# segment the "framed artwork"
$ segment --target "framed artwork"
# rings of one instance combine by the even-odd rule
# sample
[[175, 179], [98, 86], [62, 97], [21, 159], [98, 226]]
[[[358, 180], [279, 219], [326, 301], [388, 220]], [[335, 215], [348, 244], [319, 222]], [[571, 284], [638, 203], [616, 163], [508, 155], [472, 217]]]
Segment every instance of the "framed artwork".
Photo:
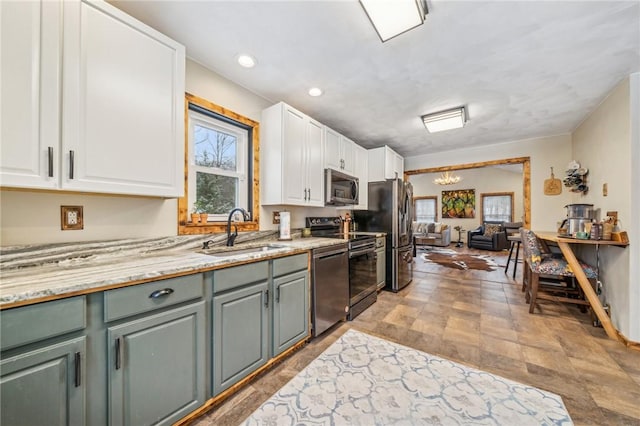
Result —
[[475, 218], [475, 189], [465, 189], [461, 190], [442, 191], [442, 218]]

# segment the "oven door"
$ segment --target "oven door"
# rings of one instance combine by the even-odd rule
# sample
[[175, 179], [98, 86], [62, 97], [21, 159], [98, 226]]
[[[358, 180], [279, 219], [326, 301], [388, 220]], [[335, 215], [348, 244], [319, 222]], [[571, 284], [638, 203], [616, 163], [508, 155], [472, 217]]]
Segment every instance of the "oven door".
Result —
[[350, 300], [350, 306], [353, 306], [366, 297], [377, 290], [377, 269], [375, 247], [358, 250], [353, 250], [349, 252], [349, 278]]

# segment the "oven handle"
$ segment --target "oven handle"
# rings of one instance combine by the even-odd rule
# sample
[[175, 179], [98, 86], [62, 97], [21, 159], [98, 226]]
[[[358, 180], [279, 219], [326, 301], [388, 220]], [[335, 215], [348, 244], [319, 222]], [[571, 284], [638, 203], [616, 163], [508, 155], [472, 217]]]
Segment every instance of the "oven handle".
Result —
[[367, 254], [371, 253], [375, 254], [375, 248], [368, 247], [360, 250], [355, 250], [349, 251], [349, 257], [350, 259], [354, 257], [364, 255], [362, 254]]

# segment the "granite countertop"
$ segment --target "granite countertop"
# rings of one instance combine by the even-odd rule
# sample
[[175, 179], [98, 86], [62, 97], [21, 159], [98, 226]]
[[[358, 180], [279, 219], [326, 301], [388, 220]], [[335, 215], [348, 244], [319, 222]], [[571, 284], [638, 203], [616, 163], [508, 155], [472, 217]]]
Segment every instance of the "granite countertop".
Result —
[[[328, 238], [300, 238], [300, 232], [295, 232], [291, 241], [278, 241], [276, 231], [259, 231], [239, 233], [234, 248], [225, 248], [226, 235], [220, 234], [177, 236], [162, 238], [135, 239], [62, 244], [15, 246], [0, 248], [0, 308], [23, 305], [73, 294], [87, 293], [125, 285], [129, 283], [149, 281], [167, 276], [175, 276], [220, 268], [252, 261], [302, 252], [315, 248], [342, 243], [344, 240]], [[276, 246], [265, 252], [241, 253], [223, 257], [212, 256], [207, 253], [254, 247], [266, 244]], [[212, 250], [202, 250], [202, 243], [210, 239]]]

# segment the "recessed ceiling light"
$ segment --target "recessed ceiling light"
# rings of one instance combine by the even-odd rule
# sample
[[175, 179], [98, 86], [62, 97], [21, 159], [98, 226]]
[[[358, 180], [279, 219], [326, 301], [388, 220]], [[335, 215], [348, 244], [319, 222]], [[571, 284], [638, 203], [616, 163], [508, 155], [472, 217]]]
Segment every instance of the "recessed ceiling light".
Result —
[[237, 60], [239, 64], [243, 67], [248, 68], [253, 68], [256, 64], [256, 60], [252, 56], [245, 54], [240, 54], [242, 55], [238, 55]]
[[308, 94], [313, 97], [317, 97], [322, 95], [323, 93], [321, 89], [316, 87], [312, 87], [314, 88], [309, 89]]

